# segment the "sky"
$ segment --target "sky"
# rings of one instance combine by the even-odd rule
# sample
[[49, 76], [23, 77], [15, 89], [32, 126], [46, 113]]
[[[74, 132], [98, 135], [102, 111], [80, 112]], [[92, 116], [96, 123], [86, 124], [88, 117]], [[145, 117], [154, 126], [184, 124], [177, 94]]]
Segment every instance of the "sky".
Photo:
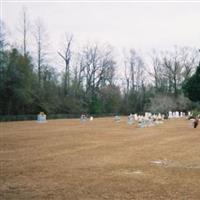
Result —
[[42, 19], [46, 27], [51, 43], [51, 48], [55, 50], [59, 48], [65, 33], [73, 33], [75, 40], [82, 44], [88, 41], [96, 41], [104, 43], [109, 43], [117, 48], [134, 48], [139, 49], [144, 52], [147, 52], [153, 49], [164, 49], [171, 48], [175, 45], [181, 46], [200, 47], [200, 2], [195, 1], [181, 2], [178, 1], [174, 2], [149, 1], [137, 2], [124, 1], [107, 2], [103, 1], [93, 2], [85, 2], [77, 1], [73, 2], [55, 1], [28, 1], [18, 2], [1, 0], [1, 17], [8, 27], [11, 33], [15, 33], [10, 36], [16, 39], [18, 34], [16, 28], [19, 24], [22, 7], [26, 7], [30, 20], [34, 22], [38, 17]]

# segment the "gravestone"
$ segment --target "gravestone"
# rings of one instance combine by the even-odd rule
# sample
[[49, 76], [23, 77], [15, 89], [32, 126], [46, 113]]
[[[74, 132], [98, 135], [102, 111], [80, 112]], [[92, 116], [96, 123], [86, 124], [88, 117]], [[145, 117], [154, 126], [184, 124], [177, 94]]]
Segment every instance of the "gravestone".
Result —
[[173, 116], [173, 115], [172, 111], [169, 111], [168, 114], [168, 118], [172, 118]]
[[120, 122], [120, 118], [117, 114], [114, 118], [115, 123], [116, 122]]
[[134, 114], [134, 120], [137, 121], [138, 121], [138, 115], [136, 114]]
[[42, 123], [46, 122], [46, 116], [44, 112], [40, 112], [37, 116], [37, 122]]
[[82, 114], [80, 118], [81, 123], [82, 122], [86, 122], [87, 120], [87, 116], [83, 114]]
[[127, 118], [127, 122], [129, 125], [133, 124], [133, 119], [134, 121], [133, 116], [131, 113]]

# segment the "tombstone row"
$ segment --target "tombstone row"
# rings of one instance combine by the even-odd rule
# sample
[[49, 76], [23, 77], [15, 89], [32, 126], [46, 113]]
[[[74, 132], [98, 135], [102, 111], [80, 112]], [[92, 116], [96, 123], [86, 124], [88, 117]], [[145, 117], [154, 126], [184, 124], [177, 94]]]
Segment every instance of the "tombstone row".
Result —
[[[143, 128], [146, 127], [154, 126], [154, 125], [163, 123], [163, 121], [165, 117], [165, 115], [160, 114], [160, 113], [156, 115], [157, 114], [153, 114], [149, 112], [146, 112], [144, 116], [143, 115], [131, 114], [127, 117], [127, 124], [132, 125], [133, 123], [137, 123], [139, 127]], [[115, 123], [116, 122], [120, 122], [121, 119], [120, 116], [116, 115], [114, 118]]]
[[[47, 115], [43, 112], [40, 112], [37, 116], [37, 122], [39, 123], [43, 123], [47, 121], [46, 116]], [[93, 116], [89, 116], [91, 117], [88, 119], [88, 117], [86, 115], [82, 114], [80, 118], [81, 123], [82, 122], [84, 122], [89, 121], [87, 120], [93, 121]]]
[[89, 120], [92, 121], [93, 121], [94, 117], [93, 119], [93, 116], [90, 116], [89, 119], [86, 115], [82, 114], [80, 118], [81, 123], [82, 122], [85, 122]]
[[[138, 123], [138, 126], [142, 128], [147, 127], [154, 126], [154, 125], [163, 123], [165, 116], [165, 115], [158, 113], [160, 114], [153, 114], [149, 112], [145, 112], [145, 114], [143, 115], [134, 114], [130, 114], [127, 118], [127, 124], [131, 125], [136, 122]], [[176, 118], [185, 117], [185, 113], [176, 111], [175, 112], [169, 111], [168, 114], [168, 118]], [[42, 123], [46, 122], [46, 115], [44, 112], [40, 112], [37, 116], [37, 122]], [[89, 119], [86, 115], [82, 114], [80, 118], [81, 123], [82, 122], [85, 122], [89, 120], [92, 121], [93, 121], [93, 116], [90, 116]], [[117, 114], [114, 118], [115, 123], [116, 122], [120, 122], [121, 118]], [[192, 115], [190, 114], [192, 113], [188, 112], [188, 116]]]
[[[173, 111], [175, 112], [169, 111], [168, 114], [168, 118], [176, 118], [185, 117], [185, 112]], [[187, 113], [190, 115], [190, 112]]]

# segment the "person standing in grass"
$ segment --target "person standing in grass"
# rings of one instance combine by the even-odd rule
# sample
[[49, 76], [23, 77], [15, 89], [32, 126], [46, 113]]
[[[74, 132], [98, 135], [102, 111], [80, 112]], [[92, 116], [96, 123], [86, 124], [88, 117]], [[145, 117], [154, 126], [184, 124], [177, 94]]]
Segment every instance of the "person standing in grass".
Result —
[[199, 118], [197, 116], [194, 121], [194, 128], [197, 128], [199, 122]]

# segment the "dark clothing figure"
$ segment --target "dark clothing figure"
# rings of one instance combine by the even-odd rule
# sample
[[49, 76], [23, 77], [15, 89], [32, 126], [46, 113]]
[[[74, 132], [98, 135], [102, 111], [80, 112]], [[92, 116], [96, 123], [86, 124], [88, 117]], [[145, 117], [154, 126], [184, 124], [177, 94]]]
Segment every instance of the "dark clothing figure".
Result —
[[196, 128], [198, 126], [199, 120], [197, 117], [194, 122], [194, 128]]

